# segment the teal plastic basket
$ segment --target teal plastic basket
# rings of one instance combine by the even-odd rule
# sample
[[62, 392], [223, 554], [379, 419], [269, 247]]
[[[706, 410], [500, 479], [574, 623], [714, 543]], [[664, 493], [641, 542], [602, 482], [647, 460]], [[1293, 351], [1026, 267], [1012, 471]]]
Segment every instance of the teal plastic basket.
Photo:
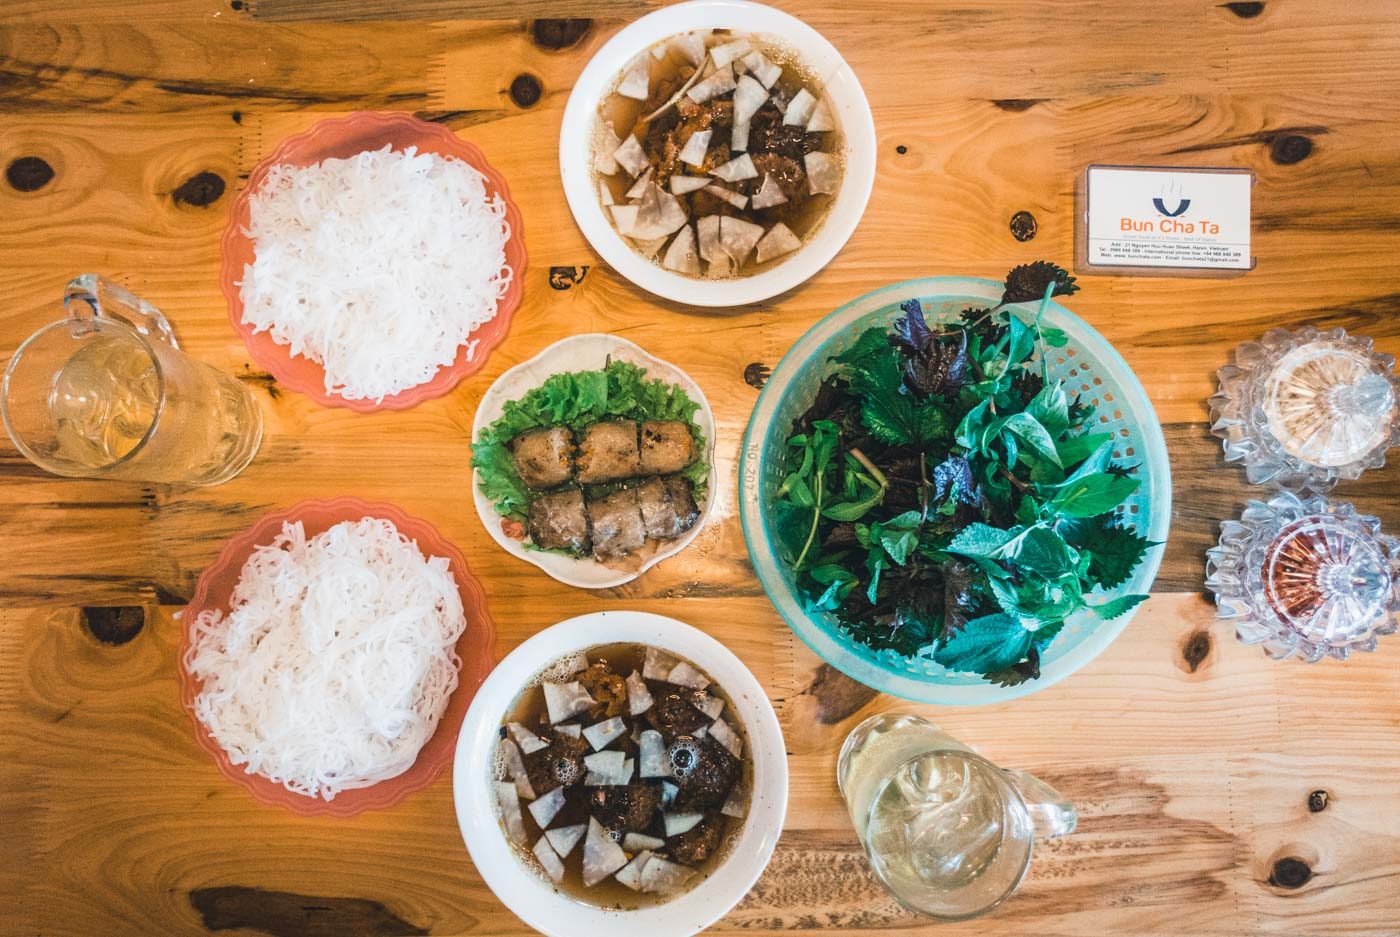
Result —
[[[901, 314], [898, 304], [914, 297], [922, 301], [929, 321], [950, 319], [967, 306], [992, 306], [1000, 300], [1004, 285], [991, 279], [935, 277], [900, 282], [867, 294], [832, 312], [801, 337], [782, 359], [761, 393], [746, 431], [740, 466], [740, 518], [753, 567], [768, 597], [790, 627], [818, 656], [849, 676], [877, 690], [911, 700], [954, 705], [997, 703], [1044, 689], [1079, 669], [1103, 651], [1130, 623], [1131, 613], [1105, 623], [1087, 611], [1073, 617], [1040, 659], [1041, 678], [1013, 687], [994, 686], [975, 674], [953, 672], [926, 658], [907, 658], [890, 651], [874, 651], [850, 638], [829, 613], [806, 611], [788, 559], [780, 556], [770, 522], [772, 501], [783, 478], [786, 443], [793, 420], [809, 407], [822, 380], [833, 371], [829, 359], [847, 349], [869, 326], [888, 325]], [[1096, 431], [1112, 430], [1120, 438], [1114, 456], [1138, 467], [1143, 485], [1120, 509], [1124, 521], [1152, 540], [1165, 544], [1171, 517], [1170, 467], [1160, 424], [1140, 382], [1113, 346], [1088, 324], [1057, 303], [1050, 304], [1043, 321], [1067, 333], [1068, 346], [1050, 350], [1050, 374], [1065, 381], [1068, 393], [1096, 406]], [[1159, 568], [1163, 546], [1152, 548], [1126, 584], [1101, 597], [1148, 592]], [[1038, 302], [1009, 307], [1026, 321], [1033, 319]]]

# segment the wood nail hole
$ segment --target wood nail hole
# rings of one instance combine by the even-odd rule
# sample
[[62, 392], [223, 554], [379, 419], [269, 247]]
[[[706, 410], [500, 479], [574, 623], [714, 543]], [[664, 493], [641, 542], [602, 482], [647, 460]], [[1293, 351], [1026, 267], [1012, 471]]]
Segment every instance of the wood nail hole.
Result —
[[114, 607], [87, 607], [82, 610], [82, 621], [85, 628], [97, 641], [110, 646], [120, 646], [134, 639], [141, 631], [145, 624], [145, 610], [138, 606], [116, 606]]
[[907, 154], [908, 150], [907, 146], [903, 145], [898, 145], [896, 148], [896, 152], [901, 155]]
[[13, 188], [21, 192], [31, 192], [43, 187], [54, 178], [55, 173], [51, 165], [40, 157], [24, 156], [13, 160], [6, 169], [6, 179]]

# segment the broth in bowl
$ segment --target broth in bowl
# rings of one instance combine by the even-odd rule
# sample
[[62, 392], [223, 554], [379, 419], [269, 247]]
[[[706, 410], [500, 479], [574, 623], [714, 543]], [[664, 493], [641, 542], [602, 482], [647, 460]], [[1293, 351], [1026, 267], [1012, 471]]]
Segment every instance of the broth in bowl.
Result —
[[625, 67], [598, 108], [592, 155], [599, 197], [613, 225], [637, 253], [668, 270], [691, 277], [730, 278], [756, 274], [789, 258], [821, 227], [843, 182], [845, 144], [831, 103], [817, 79], [791, 49], [765, 36], [722, 30], [700, 30], [673, 36], [640, 53]]
[[493, 774], [500, 826], [523, 862], [568, 897], [600, 909], [630, 910], [667, 901], [693, 888], [725, 860], [747, 814], [753, 778], [749, 745], [730, 697], [693, 664], [650, 646], [630, 643], [599, 646], [564, 658], [543, 671], [518, 697], [501, 727]]

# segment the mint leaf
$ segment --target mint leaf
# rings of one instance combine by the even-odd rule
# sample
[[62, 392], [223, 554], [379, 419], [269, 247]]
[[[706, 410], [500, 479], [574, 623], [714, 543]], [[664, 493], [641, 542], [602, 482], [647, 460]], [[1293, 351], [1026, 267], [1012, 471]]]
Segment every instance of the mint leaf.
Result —
[[973, 619], [934, 651], [934, 660], [953, 671], [968, 671], [983, 673], [1005, 669], [1023, 660], [1031, 646], [1033, 638], [1031, 633], [1023, 628], [1017, 619], [1009, 615], [999, 613]]
[[992, 527], [984, 523], [977, 522], [972, 524], [960, 531], [946, 548], [946, 552], [972, 557], [991, 558], [999, 554], [1002, 548], [1016, 536], [1013, 532]]
[[[1034, 417], [1048, 430], [1052, 437], [1063, 434], [1069, 427], [1068, 408], [1068, 401], [1062, 382], [1057, 381], [1042, 388], [1038, 394], [1026, 405], [1025, 411]], [[1060, 458], [1063, 463], [1062, 454]]]
[[1003, 424], [1004, 428], [1014, 433], [1040, 456], [1056, 464], [1060, 464], [1060, 458], [1051, 433], [1031, 414], [1023, 412], [1006, 417]]
[[[1067, 466], [1075, 466], [1083, 460], [1088, 458], [1107, 442], [1111, 442], [1112, 434], [1108, 432], [1098, 432], [1062, 439], [1057, 442], [1057, 451], [1060, 457], [1060, 464]], [[1111, 444], [1108, 450], [1111, 454]]]
[[1057, 579], [1075, 571], [1078, 556], [1059, 533], [1049, 528], [1037, 526], [1027, 529], [1007, 551], [1008, 557], [1019, 568], [1031, 571], [1047, 579]]
[[1068, 480], [1057, 488], [1047, 505], [1054, 511], [1070, 517], [1091, 517], [1113, 510], [1138, 489], [1141, 480], [1134, 478], [1128, 478], [1105, 472], [1100, 472]]
[[1116, 618], [1130, 611], [1149, 597], [1145, 595], [1127, 595], [1117, 597], [1100, 604], [1092, 604], [1088, 606], [1100, 619], [1107, 621]]
[[880, 544], [896, 564], [902, 566], [904, 565], [910, 552], [918, 546], [918, 538], [915, 532], [911, 530], [902, 530], [890, 531], [886, 530], [881, 532]]
[[981, 401], [965, 414], [955, 433], [955, 443], [967, 450], [972, 451], [977, 450], [980, 446], [983, 435], [988, 425], [991, 400], [988, 398]]

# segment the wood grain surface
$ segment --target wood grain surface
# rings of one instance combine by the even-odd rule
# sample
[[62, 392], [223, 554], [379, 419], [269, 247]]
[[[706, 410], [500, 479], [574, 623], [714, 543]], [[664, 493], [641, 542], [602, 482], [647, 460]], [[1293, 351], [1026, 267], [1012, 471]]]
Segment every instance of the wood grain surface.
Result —
[[[1400, 353], [1400, 94], [1400, 2], [1035, 0], [852, 0], [838, 4], [776, 0], [831, 38], [859, 74], [875, 114], [880, 162], [872, 201], [850, 245], [812, 281], [770, 301], [731, 311], [697, 310], [651, 298], [602, 265], [571, 220], [558, 178], [557, 128], [573, 78], [607, 38], [653, 2], [563, 0], [6, 0], [0, 13], [0, 355], [57, 314], [63, 283], [89, 269], [111, 275], [169, 313], [190, 353], [243, 379], [257, 394], [269, 429], [261, 454], [241, 478], [208, 491], [50, 478], [0, 441], [0, 934], [57, 937], [230, 933], [275, 935], [522, 934], [525, 927], [480, 883], [456, 831], [448, 777], [393, 809], [346, 820], [308, 820], [262, 806], [224, 780], [196, 746], [175, 691], [176, 612], [224, 541], [276, 506], [341, 494], [392, 501], [432, 522], [463, 549], [490, 594], [500, 656], [541, 628], [572, 613], [628, 607], [674, 615], [718, 636], [751, 666], [780, 711], [793, 770], [787, 827], [768, 872], [714, 933], [826, 930], [866, 934], [1397, 937], [1400, 917], [1400, 639], [1344, 665], [1276, 663], [1237, 643], [1202, 594], [1203, 550], [1253, 494], [1205, 430], [1205, 400], [1232, 346], [1273, 326], [1342, 325]], [[749, 570], [734, 503], [738, 443], [764, 371], [826, 311], [887, 282], [933, 274], [999, 275], [1018, 261], [1072, 258], [1074, 181], [1090, 161], [1246, 167], [1256, 171], [1256, 270], [1238, 279], [1085, 278], [1070, 305], [1115, 343], [1142, 379], [1166, 429], [1176, 485], [1172, 536], [1154, 595], [1116, 644], [1077, 675], [1029, 698], [995, 707], [929, 710], [873, 694], [823, 665], [782, 626]], [[231, 200], [252, 166], [288, 134], [350, 109], [401, 109], [444, 123], [483, 148], [521, 205], [530, 260], [524, 304], [488, 367], [447, 396], [403, 413], [359, 414], [317, 407], [253, 367], [230, 326], [216, 282], [219, 238]], [[494, 548], [471, 507], [467, 446], [474, 407], [493, 378], [565, 334], [613, 331], [682, 366], [707, 390], [719, 427], [716, 517], [689, 549], [632, 584], [596, 594], [566, 588]], [[900, 909], [870, 877], [833, 784], [838, 743], [864, 715], [891, 709], [923, 711], [997, 762], [1040, 773], [1079, 805], [1080, 832], [1041, 847], [1024, 889], [989, 919], [935, 926]], [[1337, 492], [1400, 530], [1394, 465]], [[1033, 240], [1013, 237], [1013, 216], [1034, 221]]]

